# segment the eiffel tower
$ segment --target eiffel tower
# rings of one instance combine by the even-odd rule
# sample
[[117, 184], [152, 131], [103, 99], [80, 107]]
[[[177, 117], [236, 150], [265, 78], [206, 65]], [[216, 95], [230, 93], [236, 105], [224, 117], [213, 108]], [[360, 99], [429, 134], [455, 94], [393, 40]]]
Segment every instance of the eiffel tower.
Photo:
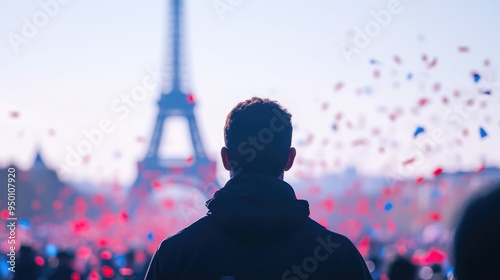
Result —
[[[181, 22], [182, 0], [172, 0], [171, 5], [172, 12], [171, 17], [172, 22], [171, 55], [171, 74], [170, 78], [171, 86], [168, 90], [163, 89], [158, 104], [159, 110], [149, 148], [144, 160], [138, 163], [138, 175], [129, 198], [132, 200], [130, 212], [133, 213], [138, 203], [144, 202], [151, 194], [153, 188], [160, 188], [169, 184], [188, 185], [195, 186], [207, 197], [211, 197], [219, 187], [216, 177], [216, 162], [208, 158], [204, 149], [194, 113], [195, 101], [193, 95], [183, 90], [181, 71], [181, 38]], [[159, 157], [159, 151], [163, 134], [164, 123], [171, 117], [181, 117], [187, 120], [193, 149], [193, 156], [186, 159], [164, 159]]]

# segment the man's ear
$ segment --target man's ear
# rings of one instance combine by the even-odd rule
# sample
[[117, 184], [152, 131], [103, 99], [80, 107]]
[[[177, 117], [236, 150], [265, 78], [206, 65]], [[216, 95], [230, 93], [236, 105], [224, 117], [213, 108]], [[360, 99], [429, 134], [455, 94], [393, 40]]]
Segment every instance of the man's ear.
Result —
[[285, 166], [284, 171], [288, 171], [293, 165], [296, 154], [296, 149], [293, 147], [291, 147], [289, 151], [287, 162]]
[[228, 149], [226, 147], [222, 147], [221, 150], [221, 157], [224, 168], [229, 171], [231, 170], [230, 161], [228, 155]]

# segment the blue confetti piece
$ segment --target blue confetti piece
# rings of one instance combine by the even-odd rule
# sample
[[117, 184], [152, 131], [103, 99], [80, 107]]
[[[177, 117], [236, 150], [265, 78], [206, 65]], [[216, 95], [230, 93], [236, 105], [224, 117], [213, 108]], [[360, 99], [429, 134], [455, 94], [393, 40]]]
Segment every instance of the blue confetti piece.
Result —
[[367, 88], [366, 86], [364, 90], [366, 94], [371, 94], [372, 92], [372, 91], [371, 87], [367, 86]]
[[473, 77], [475, 83], [480, 82], [478, 81], [482, 78], [481, 77], [479, 74], [475, 73], [474, 72]]
[[47, 255], [52, 257], [57, 255], [58, 251], [58, 249], [56, 245], [52, 244], [47, 244], [45, 248], [45, 251]]
[[373, 64], [377, 64], [377, 61], [375, 59], [371, 59], [370, 62], [370, 64], [375, 65]]
[[154, 237], [152, 232], [149, 232], [147, 236], [147, 238], [149, 241], [153, 241], [153, 239]]
[[414, 138], [415, 138], [420, 134], [424, 132], [425, 132], [425, 128], [424, 128], [420, 126], [418, 126], [415, 131], [414, 134]]
[[413, 78], [413, 74], [411, 72], [407, 74], [407, 79], [410, 80]]
[[29, 229], [30, 227], [30, 223], [29, 221], [25, 219], [21, 219], [19, 222], [19, 224], [22, 228]]
[[336, 131], [337, 131], [338, 127], [337, 128], [337, 124], [333, 124], [332, 127], [333, 130]]
[[491, 95], [491, 91], [487, 90], [487, 91], [482, 92], [487, 95]]
[[389, 202], [385, 204], [384, 209], [385, 211], [389, 211], [393, 208], [393, 204]]
[[480, 134], [481, 138], [484, 138], [488, 136], [488, 133], [483, 129], [485, 128], [480, 127]]

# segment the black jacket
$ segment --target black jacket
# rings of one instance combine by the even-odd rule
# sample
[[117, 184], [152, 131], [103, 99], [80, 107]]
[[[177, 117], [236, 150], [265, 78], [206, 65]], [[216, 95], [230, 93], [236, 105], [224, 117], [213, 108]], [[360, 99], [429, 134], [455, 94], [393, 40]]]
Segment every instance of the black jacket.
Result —
[[207, 202], [208, 215], [200, 219], [177, 234], [168, 238], [161, 243], [151, 261], [146, 278], [148, 280], [192, 279], [199, 280], [260, 280], [269, 279], [286, 280], [323, 279], [358, 280], [371, 279], [363, 258], [349, 239], [339, 234], [330, 231], [309, 218], [309, 206], [306, 200], [297, 200], [291, 185], [277, 178], [252, 174], [240, 174], [232, 179]]

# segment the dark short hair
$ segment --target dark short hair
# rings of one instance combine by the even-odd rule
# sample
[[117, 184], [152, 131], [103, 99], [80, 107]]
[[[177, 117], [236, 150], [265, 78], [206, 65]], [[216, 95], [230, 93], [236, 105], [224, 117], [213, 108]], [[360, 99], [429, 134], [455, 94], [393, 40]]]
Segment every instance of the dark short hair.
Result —
[[228, 155], [233, 172], [237, 173], [256, 173], [273, 176], [279, 176], [283, 171], [287, 162], [289, 151], [291, 146], [292, 134], [291, 114], [276, 101], [265, 98], [253, 97], [253, 98], [240, 102], [231, 110], [226, 119], [224, 130], [224, 136], [225, 144], [228, 150]]
[[487, 191], [481, 193], [474, 198], [466, 208], [456, 230], [454, 244], [454, 252], [455, 272], [457, 279], [463, 280], [474, 279], [500, 279], [500, 272], [498, 268], [500, 261], [500, 190], [500, 183], [491, 188], [487, 188]]

